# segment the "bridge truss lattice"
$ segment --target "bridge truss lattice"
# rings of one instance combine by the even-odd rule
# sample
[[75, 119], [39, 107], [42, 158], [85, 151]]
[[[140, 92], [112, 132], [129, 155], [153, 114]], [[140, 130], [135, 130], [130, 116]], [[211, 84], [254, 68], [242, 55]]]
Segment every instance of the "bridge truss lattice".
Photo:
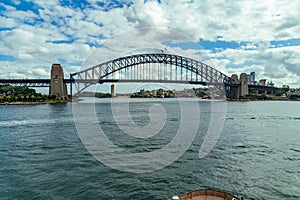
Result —
[[188, 83], [206, 85], [213, 85], [222, 90], [227, 90], [227, 86], [231, 84], [233, 80], [221, 72], [206, 64], [193, 59], [177, 55], [161, 53], [160, 54], [154, 53], [156, 54], [140, 54], [117, 58], [83, 70], [70, 75], [71, 82], [75, 83], [75, 94], [78, 94], [91, 85], [99, 83], [112, 82], [149, 82], [172, 83]]

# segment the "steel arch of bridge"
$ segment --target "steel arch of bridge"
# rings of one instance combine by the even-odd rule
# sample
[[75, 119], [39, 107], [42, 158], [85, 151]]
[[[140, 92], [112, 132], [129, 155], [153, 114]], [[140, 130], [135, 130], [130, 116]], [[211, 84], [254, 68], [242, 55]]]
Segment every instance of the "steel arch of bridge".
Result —
[[142, 54], [132, 55], [115, 59], [69, 75], [71, 80], [75, 85], [76, 94], [78, 94], [91, 85], [99, 83], [110, 82], [150, 82], [173, 83], [190, 83], [206, 85], [214, 85], [221, 90], [225, 90], [224, 85], [227, 86], [234, 82], [232, 79], [221, 72], [206, 64], [193, 59], [177, 55], [161, 53], [155, 53], [151, 54]]

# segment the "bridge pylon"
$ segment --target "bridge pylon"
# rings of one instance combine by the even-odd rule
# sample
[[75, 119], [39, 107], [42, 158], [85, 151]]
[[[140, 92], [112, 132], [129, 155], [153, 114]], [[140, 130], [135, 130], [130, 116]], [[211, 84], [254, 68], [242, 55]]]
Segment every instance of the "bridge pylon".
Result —
[[233, 74], [231, 77], [232, 81], [233, 84], [235, 84], [233, 87], [233, 85], [230, 87], [230, 91], [228, 95], [227, 93], [227, 97], [231, 99], [238, 99], [240, 96], [240, 82], [237, 74]]
[[111, 97], [116, 97], [116, 86], [117, 85], [113, 84], [111, 86]]
[[240, 76], [240, 85], [241, 83], [240, 90], [240, 96], [243, 97], [248, 95], [249, 93], [248, 82], [248, 78], [246, 73], [242, 73]]
[[52, 96], [56, 96], [57, 99], [62, 100], [68, 100], [67, 86], [66, 85], [64, 82], [64, 74], [62, 66], [59, 64], [52, 64], [51, 71], [51, 78], [50, 83], [49, 94]]

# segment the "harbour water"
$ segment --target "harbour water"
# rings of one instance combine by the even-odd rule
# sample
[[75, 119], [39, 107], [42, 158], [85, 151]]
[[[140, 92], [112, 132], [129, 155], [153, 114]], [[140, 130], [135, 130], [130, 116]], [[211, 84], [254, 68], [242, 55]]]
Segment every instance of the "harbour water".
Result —
[[[198, 154], [206, 134], [211, 118], [211, 101], [199, 101], [200, 113], [199, 129], [194, 140], [186, 152], [177, 161], [162, 169], [145, 173], [130, 173], [112, 169], [98, 161], [86, 150], [78, 136], [74, 122], [71, 103], [59, 104], [31, 105], [0, 106], [0, 199], [146, 199], [167, 199], [172, 196], [194, 190], [207, 188], [220, 190], [242, 196], [246, 199], [300, 199], [300, 109], [299, 102], [277, 101], [227, 102], [227, 110], [221, 135], [212, 151], [205, 158], [199, 159]], [[149, 109], [152, 105], [161, 104], [165, 108], [167, 115], [165, 126], [160, 133], [150, 138], [136, 140], [123, 133], [116, 124], [112, 115], [110, 99], [97, 99], [95, 106], [99, 123], [109, 139], [116, 145], [129, 149], [133, 152], [150, 151], [161, 148], [167, 144], [176, 134], [181, 120], [180, 107], [175, 99], [131, 99], [129, 108], [131, 116], [135, 123], [142, 126], [149, 123]], [[120, 104], [125, 103], [125, 99], [112, 99]]]

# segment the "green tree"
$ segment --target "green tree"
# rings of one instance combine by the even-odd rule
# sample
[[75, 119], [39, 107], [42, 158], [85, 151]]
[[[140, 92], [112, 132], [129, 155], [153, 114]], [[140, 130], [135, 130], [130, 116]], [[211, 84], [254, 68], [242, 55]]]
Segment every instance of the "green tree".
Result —
[[5, 98], [7, 98], [8, 102], [10, 102], [11, 96], [9, 95]]

